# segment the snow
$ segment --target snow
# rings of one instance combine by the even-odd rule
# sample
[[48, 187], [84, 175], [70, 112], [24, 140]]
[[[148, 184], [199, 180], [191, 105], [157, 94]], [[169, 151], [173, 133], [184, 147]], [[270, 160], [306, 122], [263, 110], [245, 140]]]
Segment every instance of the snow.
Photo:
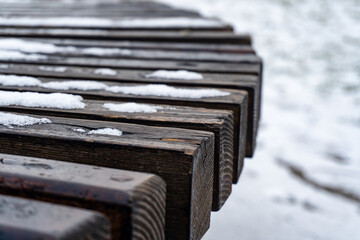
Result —
[[0, 68], [5, 69], [6, 69], [10, 66], [5, 64], [4, 64], [0, 64]]
[[66, 94], [60, 93], [54, 93], [48, 94], [32, 92], [20, 92], [4, 91], [0, 91], [0, 106], [8, 106], [12, 105], [16, 106], [33, 107], [49, 108], [68, 109], [81, 109], [85, 107], [85, 103], [82, 102], [82, 97], [77, 95]]
[[238, 184], [233, 186], [232, 194], [220, 212], [212, 213], [211, 226], [203, 240], [223, 239], [316, 240], [360, 239], [360, 203], [340, 195], [316, 188], [292, 174], [279, 159], [297, 166], [311, 180], [321, 185], [336, 187], [359, 197], [360, 146], [360, 83], [359, 79], [360, 47], [360, 27], [358, 15], [360, 6], [357, 1], [350, 0], [336, 1], [308, 0], [301, 1], [291, 0], [253, 0], [206, 0], [190, 1], [161, 0], [183, 7], [195, 9], [207, 16], [215, 16], [233, 24], [238, 33], [249, 33], [253, 36], [254, 46], [257, 51], [265, 60], [261, 126], [255, 156], [253, 160], [246, 160], [243, 174]]
[[9, 75], [4, 75], [0, 74], [0, 85], [7, 86], [18, 86], [22, 87], [27, 86], [37, 86], [41, 84], [41, 81], [36, 78], [32, 77], [25, 76]]
[[37, 118], [31, 117], [24, 115], [15, 114], [0, 112], [0, 125], [2, 125], [9, 128], [13, 128], [13, 126], [26, 126], [38, 124], [48, 124], [52, 122], [49, 119], [45, 118]]
[[106, 135], [116, 136], [120, 136], [122, 135], [122, 131], [118, 130], [119, 129], [109, 128], [100, 128], [102, 129], [92, 130], [87, 133], [89, 134]]
[[110, 103], [106, 103], [102, 106], [105, 108], [111, 111], [121, 112], [134, 113], [156, 113], [158, 109], [163, 109], [163, 107], [154, 105], [143, 104], [133, 103], [135, 102], [131, 102], [129, 103], [116, 104]]
[[26, 54], [18, 51], [6, 50], [0, 50], [0, 60], [19, 60], [17, 59], [24, 60], [37, 60], [44, 59], [48, 58], [44, 55], [38, 54]]
[[116, 71], [109, 68], [98, 68], [100, 69], [96, 69], [94, 72], [95, 74], [104, 75], [116, 75], [117, 73]]
[[74, 128], [76, 129], [71, 129], [75, 132], [82, 133], [86, 133], [86, 130], [81, 128]]
[[77, 49], [74, 47], [59, 47], [53, 44], [49, 43], [44, 43], [33, 41], [26, 41], [21, 39], [13, 38], [7, 38], [3, 39], [0, 39], [0, 49], [7, 50], [13, 50], [22, 52], [27, 53], [52, 53], [66, 51], [74, 51]]
[[65, 72], [67, 69], [67, 67], [60, 67], [44, 66], [39, 66], [38, 69], [43, 71], [54, 72]]
[[132, 51], [128, 49], [112, 48], [98, 48], [94, 47], [92, 48], [87, 48], [81, 49], [81, 52], [84, 54], [92, 55], [96, 56], [100, 56], [117, 55], [131, 55], [132, 53]]
[[65, 26], [82, 27], [90, 26], [99, 27], [135, 27], [149, 28], [156, 27], [160, 28], [173, 27], [215, 27], [222, 26], [225, 24], [215, 19], [187, 18], [189, 17], [167, 17], [166, 20], [163, 18], [145, 18], [147, 19], [139, 18], [115, 19], [95, 18], [87, 17], [89, 18], [69, 17], [45, 18], [41, 18], [15, 17], [0, 17], [0, 26], [16, 25], [23, 26], [40, 26], [67, 27]]
[[84, 91], [95, 90], [101, 90], [106, 89], [107, 85], [100, 82], [94, 81], [79, 81], [73, 80], [75, 81], [55, 81], [44, 83], [41, 84], [41, 87], [52, 89], [61, 90], [80, 90]]
[[177, 88], [162, 84], [147, 84], [149, 85], [129, 86], [116, 86], [108, 87], [107, 90], [116, 93], [120, 93], [133, 95], [144, 96], [148, 95], [155, 96], [165, 97], [184, 98], [192, 98], [196, 99], [210, 97], [217, 97], [230, 95], [231, 93], [215, 89], [193, 89]]
[[185, 70], [172, 71], [164, 70], [159, 70], [145, 76], [148, 78], [152, 78], [171, 79], [192, 80], [199, 80], [203, 79], [203, 78], [202, 74]]

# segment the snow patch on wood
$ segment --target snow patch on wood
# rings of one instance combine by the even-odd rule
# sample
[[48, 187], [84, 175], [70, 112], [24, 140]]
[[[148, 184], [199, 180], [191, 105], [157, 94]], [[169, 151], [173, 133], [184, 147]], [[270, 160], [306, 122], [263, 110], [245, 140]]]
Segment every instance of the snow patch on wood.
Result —
[[52, 82], [43, 83], [39, 86], [46, 88], [60, 90], [80, 90], [85, 91], [96, 90], [100, 90], [104, 89], [108, 86], [107, 85], [100, 82], [94, 81], [56, 81]]
[[116, 75], [117, 73], [116, 71], [109, 68], [98, 68], [100, 69], [96, 69], [94, 72], [95, 74], [104, 75]]
[[67, 67], [59, 67], [43, 66], [39, 66], [38, 69], [42, 71], [55, 72], [65, 72], [67, 69]]
[[17, 51], [4, 50], [0, 50], [0, 59], [3, 60], [15, 60], [19, 59], [24, 60], [35, 60], [46, 59], [47, 57], [47, 56], [39, 54], [27, 54]]
[[196, 99], [210, 97], [214, 97], [227, 96], [231, 94], [228, 92], [222, 91], [215, 89], [197, 89], [177, 88], [166, 85], [160, 84], [148, 84], [150, 85], [130, 86], [118, 86], [108, 87], [107, 90], [116, 93], [120, 93], [134, 95], [145, 96], [149, 95], [154, 96], [164, 97], [185, 98], [192, 98]]
[[48, 124], [52, 122], [49, 119], [45, 118], [38, 118], [30, 117], [25, 115], [13, 114], [8, 113], [0, 112], [0, 125], [2, 125], [9, 128], [13, 128], [13, 126], [26, 126], [38, 124]]
[[27, 41], [15, 38], [7, 38], [5, 39], [0, 39], [0, 49], [18, 51], [28, 53], [51, 53], [67, 51], [74, 51], [77, 49], [74, 47], [69, 46], [65, 47], [59, 47], [55, 45], [50, 43], [46, 43], [31, 41]]
[[84, 55], [85, 54], [97, 56], [101, 56], [118, 55], [131, 55], [132, 53], [132, 51], [127, 49], [113, 48], [98, 48], [94, 47], [92, 48], [87, 48], [81, 49], [81, 51]]
[[68, 94], [58, 93], [54, 93], [48, 94], [32, 92], [20, 92], [4, 91], [0, 91], [0, 106], [8, 106], [12, 105], [16, 106], [33, 107], [47, 108], [68, 109], [82, 109], [85, 107], [85, 103], [82, 102], [83, 98], [81, 96]]
[[164, 70], [159, 70], [147, 75], [146, 74], [146, 78], [151, 78], [170, 79], [189, 80], [199, 80], [203, 79], [203, 78], [202, 74], [185, 70], [172, 71]]
[[94, 134], [103, 135], [120, 136], [122, 135], [122, 131], [118, 130], [119, 129], [109, 128], [100, 128], [102, 129], [92, 130], [87, 133], [90, 134]]
[[110, 103], [106, 103], [102, 106], [105, 108], [111, 111], [121, 112], [134, 113], [156, 113], [158, 109], [163, 109], [163, 107], [154, 105], [143, 104], [139, 104], [134, 102], [131, 102], [129, 103], [116, 104]]
[[8, 75], [0, 75], [0, 85], [7, 86], [18, 86], [22, 87], [27, 86], [39, 86], [41, 83], [41, 81], [36, 78], [27, 76]]

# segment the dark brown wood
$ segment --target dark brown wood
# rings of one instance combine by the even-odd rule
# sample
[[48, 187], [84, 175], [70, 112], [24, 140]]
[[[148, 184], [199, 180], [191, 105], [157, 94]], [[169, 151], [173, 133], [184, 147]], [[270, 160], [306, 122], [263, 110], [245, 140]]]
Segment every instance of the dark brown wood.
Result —
[[18, 27], [14, 28], [1, 27], [0, 30], [0, 36], [13, 37], [30, 37], [59, 38], [91, 39], [93, 39], [140, 41], [173, 42], [207, 43], [221, 43], [230, 44], [251, 45], [251, 39], [249, 35], [240, 35], [229, 32], [213, 31], [180, 30], [176, 31], [154, 29], [133, 31], [129, 30], [84, 29], [84, 28], [79, 29], [57, 28], [22, 28]]
[[[221, 89], [221, 91], [230, 93], [228, 96], [203, 98], [198, 99], [188, 98], [166, 97], [152, 95], [140, 96], [128, 94], [116, 93], [103, 90], [90, 91], [68, 90], [57, 90], [38, 87], [28, 87], [0, 86], [0, 90], [23, 91], [41, 92], [45, 93], [58, 92], [68, 93], [80, 95], [87, 99], [114, 101], [122, 101], [144, 103], [162, 104], [178, 106], [201, 107], [211, 109], [229, 110], [233, 112], [234, 120], [234, 165], [233, 180], [235, 184], [238, 180], [242, 170], [246, 147], [247, 145], [246, 136], [248, 120], [247, 116], [248, 110], [248, 95], [246, 91], [237, 90]], [[101, 82], [110, 87], [121, 86], [144, 86], [139, 84], [123, 84], [111, 82]], [[42, 83], [52, 82], [55, 81], [60, 82], [67, 81], [63, 79], [41, 78]], [[186, 89], [199, 90], [204, 88], [181, 88]]]
[[182, 70], [197, 71], [207, 73], [237, 74], [249, 74], [257, 76], [260, 76], [261, 72], [261, 63], [248, 62], [240, 63], [234, 63], [224, 62], [220, 64], [215, 62], [204, 62], [180, 60], [161, 60], [139, 59], [113, 58], [102, 58], [86, 56], [87, 57], [67, 57], [55, 55], [42, 55], [45, 57], [40, 59], [36, 58], [6, 59], [1, 58], [0, 62], [42, 64], [61, 65], [72, 66], [95, 67], [126, 69], [147, 70], [156, 70], [160, 69], [175, 70]]
[[0, 106], [0, 111], [47, 115], [92, 120], [96, 120], [139, 124], [144, 125], [166, 127], [190, 129], [213, 132], [215, 137], [214, 154], [214, 179], [212, 207], [212, 211], [219, 211], [231, 193], [233, 177], [233, 168], [235, 159], [233, 155], [234, 141], [234, 126], [233, 115], [231, 111], [186, 107], [167, 105], [159, 105], [151, 104], [147, 106], [162, 108], [157, 111], [148, 113], [140, 112], [135, 113], [112, 111], [102, 106], [107, 103], [120, 104], [128, 102], [120, 102], [83, 100], [86, 105], [85, 109], [66, 110], [51, 108], [41, 108], [10, 106]]
[[[95, 165], [105, 167], [154, 173], [163, 178], [167, 184], [166, 207], [166, 239], [200, 239], [204, 234], [209, 226], [212, 198], [214, 159], [213, 153], [214, 143], [214, 137], [212, 133], [192, 130], [168, 128], [163, 128], [130, 124], [47, 117], [53, 123], [11, 128], [0, 126], [0, 152], [11, 154], [19, 154], [27, 156], [49, 158], [57, 160]], [[89, 134], [89, 130], [97, 130], [105, 127], [119, 129], [124, 133], [120, 136]], [[78, 128], [85, 129], [85, 134], [73, 130]], [[29, 185], [30, 189], [37, 190], [36, 186]], [[86, 181], [90, 184], [98, 181]]]
[[[110, 226], [106, 217], [99, 213], [73, 207], [69, 207], [37, 201], [2, 195], [0, 195], [0, 240], [10, 239], [45, 240], [67, 240], [71, 239], [86, 240], [94, 239], [103, 240], [111, 240]], [[4, 170], [1, 167], [0, 172]], [[1, 158], [5, 155], [0, 155]]]
[[[244, 90], [248, 92], [249, 98], [248, 116], [247, 143], [246, 157], [252, 157], [256, 146], [256, 139], [259, 121], [260, 120], [261, 98], [261, 79], [257, 76], [233, 74], [216, 74], [202, 73], [204, 79], [200, 80], [189, 80], [189, 81], [169, 79], [146, 78], [145, 76], [153, 72], [152, 71], [129, 69], [112, 69], [117, 72], [114, 76], [104, 75], [98, 75], [94, 74], [94, 68], [86, 67], [74, 67], [68, 66], [64, 72], [59, 72], [51, 71], [51, 68], [41, 65], [7, 64], [5, 68], [0, 68], [0, 73], [17, 74], [23, 74], [31, 76], [39, 76], [67, 78], [102, 80], [107, 80], [119, 82], [159, 83], [163, 83], [175, 86], [190, 86], [207, 87], [226, 88]], [[47, 69], [47, 71], [41, 70], [41, 68]]]
[[144, 42], [136, 41], [125, 41], [97, 40], [85, 39], [87, 40], [79, 39], [63, 38], [59, 39], [53, 38], [23, 38], [21, 39], [32, 41], [40, 41], [46, 43], [50, 43], [60, 45], [70, 45], [78, 47], [104, 47], [117, 48], [138, 49], [145, 50], [143, 49], [156, 50], [164, 50], [194, 52], [212, 52], [232, 54], [254, 54], [255, 50], [249, 45], [227, 44], [222, 44], [190, 43], [168, 42], [154, 42], [148, 41]]

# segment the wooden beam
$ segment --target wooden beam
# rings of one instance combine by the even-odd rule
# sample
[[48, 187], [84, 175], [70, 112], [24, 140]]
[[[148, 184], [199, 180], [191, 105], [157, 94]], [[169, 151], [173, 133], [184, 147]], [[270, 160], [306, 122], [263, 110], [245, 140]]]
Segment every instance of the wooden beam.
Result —
[[[33, 240], [37, 239], [60, 240], [76, 239], [81, 240], [93, 239], [104, 240], [111, 240], [110, 226], [106, 217], [99, 213], [73, 207], [69, 207], [37, 201], [2, 195], [0, 195], [0, 239], [24, 239]], [[1, 167], [0, 171], [4, 171]]]
[[219, 211], [231, 193], [234, 168], [234, 158], [233, 153], [235, 141], [234, 126], [233, 115], [231, 111], [186, 107], [167, 105], [162, 105], [148, 104], [147, 107], [155, 109], [160, 109], [153, 112], [134, 112], [136, 113], [112, 111], [104, 107], [104, 104], [125, 104], [129, 102], [120, 102], [83, 100], [86, 105], [85, 109], [65, 110], [50, 108], [41, 108], [10, 106], [0, 106], [0, 111], [6, 111], [31, 114], [47, 115], [82, 119], [129, 123], [153, 126], [190, 129], [213, 132], [215, 137], [214, 160], [214, 179], [212, 207], [212, 211]]
[[[214, 145], [214, 137], [212, 133], [192, 130], [144, 126], [131, 124], [69, 119], [53, 117], [47, 117], [52, 123], [47, 124], [8, 128], [0, 125], [0, 152], [11, 154], [18, 154], [35, 157], [48, 158], [62, 161], [80, 163], [112, 168], [145, 172], [156, 174], [163, 178], [167, 184], [166, 207], [166, 239], [200, 239], [205, 233], [209, 227], [212, 198], [214, 159], [213, 153]], [[100, 134], [91, 134], [92, 132], [104, 128], [110, 128], [122, 131], [122, 136], [113, 136]], [[99, 182], [85, 180], [90, 184]], [[35, 115], [27, 115], [33, 117], [40, 117]]]
[[[85, 99], [94, 100], [121, 101], [143, 103], [161, 104], [178, 106], [199, 107], [211, 109], [228, 110], [232, 111], [234, 118], [234, 176], [233, 180], [235, 184], [238, 180], [242, 170], [246, 147], [249, 148], [246, 140], [246, 136], [248, 120], [247, 116], [248, 110], [248, 95], [246, 91], [223, 89], [212, 89], [221, 91], [230, 94], [226, 96], [202, 98], [197, 99], [181, 97], [167, 97], [152, 95], [139, 96], [130, 94], [116, 93], [103, 90], [84, 91], [74, 90], [58, 90], [39, 87], [27, 87], [5, 86], [0, 86], [0, 90], [21, 91], [26, 91], [48, 93], [59, 92], [75, 94], [83, 96]], [[110, 87], [131, 87], [145, 86], [138, 84], [124, 84], [109, 82], [102, 82]], [[43, 83], [58, 82], [62, 82], [67, 80], [60, 79], [42, 78], [41, 79]], [[182, 87], [182, 89], [193, 90], [206, 90], [206, 88], [186, 88]]]

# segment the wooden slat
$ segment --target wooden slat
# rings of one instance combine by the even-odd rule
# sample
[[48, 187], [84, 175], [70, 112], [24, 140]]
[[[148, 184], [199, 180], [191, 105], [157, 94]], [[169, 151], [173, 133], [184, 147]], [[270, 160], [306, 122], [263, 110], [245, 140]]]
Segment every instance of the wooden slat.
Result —
[[134, 41], [115, 41], [109, 40], [73, 39], [69, 38], [65, 39], [63, 38], [59, 39], [53, 38], [22, 38], [25, 40], [33, 41], [37, 41], [61, 45], [70, 45], [78, 47], [103, 47], [118, 48], [139, 49], [143, 50], [147, 49], [154, 50], [165, 50], [178, 51], [195, 52], [211, 52], [233, 54], [254, 54], [255, 50], [249, 45], [227, 44], [188, 43], [166, 42], [154, 42], [148, 41], [144, 42]]
[[[58, 92], [68, 93], [80, 95], [87, 99], [114, 101], [122, 101], [143, 103], [164, 104], [170, 104], [176, 106], [201, 107], [211, 109], [229, 110], [233, 112], [234, 120], [234, 165], [233, 180], [235, 184], [238, 180], [242, 170], [246, 147], [247, 145], [246, 136], [248, 120], [247, 116], [248, 110], [248, 96], [247, 92], [239, 90], [219, 89], [217, 90], [228, 92], [229, 96], [213, 97], [196, 99], [188, 98], [166, 97], [155, 96], [153, 95], [139, 96], [128, 94], [114, 93], [103, 90], [90, 91], [68, 90], [57, 90], [38, 87], [24, 87], [0, 86], [0, 90], [23, 91], [41, 92], [45, 93]], [[124, 84], [109, 82], [102, 82], [108, 86], [144, 86], [139, 84]], [[67, 80], [50, 78], [41, 78], [42, 83], [57, 81], [62, 82]], [[184, 89], [196, 90], [205, 89], [203, 88], [186, 88]]]
[[13, 37], [34, 37], [59, 38], [94, 39], [139, 41], [174, 42], [206, 43], [222, 43], [246, 45], [251, 45], [251, 39], [249, 35], [237, 35], [230, 32], [208, 31], [193, 31], [189, 30], [169, 31], [170, 30], [162, 31], [158, 29], [130, 31], [131, 30], [111, 30], [89, 29], [46, 28], [22, 28], [18, 27], [14, 28], [1, 27], [0, 30], [0, 36]]
[[[95, 212], [72, 207], [67, 207], [55, 204], [51, 204], [38, 201], [30, 200], [2, 195], [0, 195], [0, 239], [18, 239], [37, 240], [41, 239], [56, 240], [66, 240], [71, 239], [86, 240], [90, 239], [107, 240], [111, 240], [110, 226], [108, 221], [103, 214]], [[4, 171], [2, 167], [0, 171]], [[5, 155], [0, 155], [1, 158]]]
[[[119, 82], [124, 83], [130, 83], [134, 82], [141, 83], [149, 83], [166, 84], [174, 86], [186, 86], [223, 88], [243, 90], [248, 93], [248, 117], [247, 121], [248, 126], [247, 130], [247, 145], [246, 156], [251, 157], [255, 149], [257, 132], [260, 115], [260, 104], [261, 100], [260, 89], [260, 84], [257, 78], [258, 77], [246, 75], [233, 75], [229, 74], [225, 75], [219, 74], [203, 74], [204, 80], [191, 80], [187, 81], [181, 80], [174, 80], [150, 78], [146, 78], [145, 76], [153, 72], [150, 71], [122, 70], [112, 69], [117, 73], [114, 75], [97, 75], [93, 73], [96, 68], [74, 67], [66, 67], [65, 72], [55, 72], [51, 66], [37, 65], [5, 64], [2, 69], [0, 64], [0, 73], [23, 75], [39, 77], [43, 76], [55, 78], [76, 79]], [[45, 67], [46, 71], [40, 69]]]
[[[118, 123], [47, 117], [53, 123], [47, 124], [8, 128], [0, 125], [0, 152], [11, 154], [19, 154], [27, 156], [39, 157], [71, 162], [81, 163], [113, 168], [148, 172], [156, 174], [163, 178], [167, 183], [166, 208], [166, 239], [200, 239], [209, 227], [212, 198], [214, 159], [213, 153], [214, 145], [214, 137], [212, 133], [200, 131], [169, 128], [164, 128]], [[115, 136], [88, 134], [90, 130], [100, 129], [106, 127], [122, 130], [123, 136]], [[73, 130], [79, 128], [84, 129], [88, 133], [80, 133]], [[90, 184], [98, 181], [85, 181]]]
[[102, 106], [107, 103], [119, 104], [128, 102], [115, 102], [103, 101], [85, 100], [86, 109], [64, 110], [52, 108], [39, 108], [11, 106], [0, 106], [0, 111], [16, 112], [21, 113], [46, 115], [94, 120], [131, 123], [154, 126], [181, 128], [208, 131], [214, 133], [215, 138], [214, 159], [214, 179], [212, 207], [212, 211], [219, 211], [229, 196], [232, 188], [234, 160], [233, 154], [234, 142], [235, 137], [233, 115], [231, 111], [186, 107], [167, 105], [155, 105], [153, 104], [147, 105], [156, 108], [162, 108], [155, 112], [143, 113], [139, 112], [135, 113], [110, 111]]

